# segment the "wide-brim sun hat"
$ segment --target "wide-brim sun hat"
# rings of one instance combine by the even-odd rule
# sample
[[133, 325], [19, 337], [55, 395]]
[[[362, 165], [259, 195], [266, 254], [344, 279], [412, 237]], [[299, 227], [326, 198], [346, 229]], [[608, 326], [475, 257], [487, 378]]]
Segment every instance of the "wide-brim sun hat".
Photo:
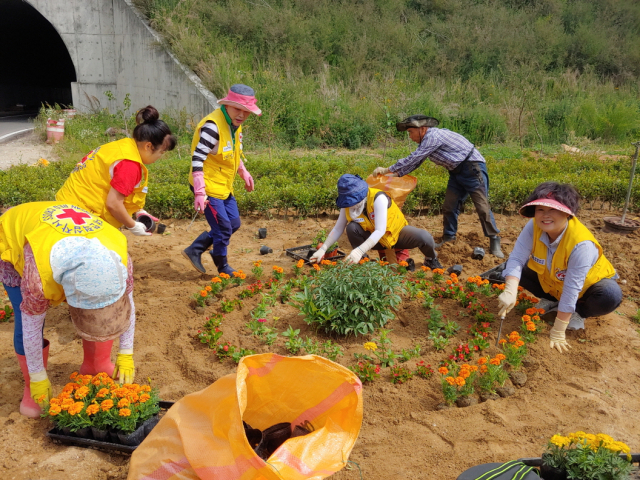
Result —
[[531, 218], [535, 216], [535, 206], [544, 206], [552, 208], [565, 213], [569, 215], [573, 216], [574, 214], [569, 207], [554, 199], [550, 198], [541, 198], [530, 202], [524, 205], [519, 209], [519, 213], [524, 217]]
[[230, 88], [226, 97], [218, 100], [218, 104], [230, 106], [253, 113], [259, 116], [263, 113], [261, 110], [256, 104], [255, 91], [250, 87], [243, 84], [233, 84]]
[[50, 263], [54, 281], [62, 286], [70, 311], [72, 321], [80, 337], [86, 340], [102, 342], [115, 339], [129, 329], [132, 306], [126, 293], [127, 268], [118, 254], [104, 246], [97, 238], [75, 237], [66, 237], [54, 244], [50, 254]]
[[396, 123], [396, 127], [398, 131], [405, 131], [409, 128], [432, 127], [436, 127], [439, 125], [439, 121], [435, 118], [424, 115], [415, 115], [408, 117], [402, 121]]
[[359, 175], [345, 174], [339, 178], [337, 185], [338, 191], [338, 196], [336, 200], [336, 204], [338, 208], [347, 208], [352, 207], [366, 198], [369, 187], [366, 181], [362, 179]]

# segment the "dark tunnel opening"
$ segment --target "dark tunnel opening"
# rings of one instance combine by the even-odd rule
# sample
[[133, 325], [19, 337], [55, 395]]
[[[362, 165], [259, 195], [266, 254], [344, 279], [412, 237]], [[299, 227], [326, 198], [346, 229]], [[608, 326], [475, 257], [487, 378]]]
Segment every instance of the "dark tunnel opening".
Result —
[[0, 0], [0, 43], [3, 47], [0, 56], [0, 116], [6, 116], [37, 112], [42, 103], [68, 105], [72, 103], [71, 83], [76, 81], [75, 68], [66, 46], [58, 33], [48, 20], [27, 2], [20, 0]]

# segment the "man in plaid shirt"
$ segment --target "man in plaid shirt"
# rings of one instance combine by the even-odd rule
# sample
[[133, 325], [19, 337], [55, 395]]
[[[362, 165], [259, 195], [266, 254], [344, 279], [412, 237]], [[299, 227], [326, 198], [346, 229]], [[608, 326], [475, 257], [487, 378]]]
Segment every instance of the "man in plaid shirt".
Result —
[[499, 231], [488, 201], [489, 181], [486, 166], [486, 161], [474, 145], [463, 136], [447, 129], [437, 128], [438, 120], [424, 115], [414, 115], [396, 124], [398, 131], [407, 131], [411, 139], [418, 144], [418, 148], [412, 153], [389, 167], [379, 167], [374, 170], [373, 175], [383, 175], [404, 176], [419, 167], [427, 158], [436, 164], [445, 167], [450, 173], [443, 208], [443, 238], [438, 247], [445, 243], [455, 241], [458, 224], [457, 219], [464, 201], [470, 196], [475, 206], [484, 233], [490, 240], [490, 253], [499, 258], [504, 258], [500, 245]]

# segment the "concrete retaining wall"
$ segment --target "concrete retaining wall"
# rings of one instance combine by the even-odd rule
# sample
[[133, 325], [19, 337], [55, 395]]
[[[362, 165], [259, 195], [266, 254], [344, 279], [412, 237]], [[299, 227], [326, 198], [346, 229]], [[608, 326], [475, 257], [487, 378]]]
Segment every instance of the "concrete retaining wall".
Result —
[[[145, 18], [134, 8], [129, 0], [28, 0], [57, 30], [68, 49], [76, 70], [77, 82], [72, 83], [73, 106], [80, 111], [108, 107], [112, 112], [122, 107], [127, 92], [130, 96], [132, 110], [151, 104], [160, 110], [185, 108], [187, 112], [200, 118], [215, 109], [217, 98], [204, 87], [196, 75], [177, 61], [175, 57], [161, 46], [161, 38], [148, 25]], [[106, 94], [110, 90], [115, 100], [109, 101]]]

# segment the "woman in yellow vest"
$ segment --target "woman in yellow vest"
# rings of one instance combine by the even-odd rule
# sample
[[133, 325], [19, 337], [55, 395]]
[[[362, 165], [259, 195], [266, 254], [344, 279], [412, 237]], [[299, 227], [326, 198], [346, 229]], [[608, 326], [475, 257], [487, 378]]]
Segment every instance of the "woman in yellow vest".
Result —
[[173, 150], [176, 145], [176, 139], [165, 122], [159, 119], [159, 113], [153, 106], [147, 106], [136, 114], [136, 126], [133, 132], [133, 138], [125, 138], [100, 146], [85, 156], [77, 165], [56, 195], [57, 201], [81, 206], [117, 228], [124, 226], [135, 235], [148, 235], [145, 224], [132, 220], [132, 215], [136, 213], [136, 221], [142, 214], [158, 220], [143, 210], [148, 188], [148, 172], [146, 166], [155, 163], [167, 151]]
[[[79, 373], [94, 375], [103, 371], [129, 384], [134, 378], [133, 345], [135, 325], [131, 263], [127, 261], [127, 241], [123, 234], [101, 219], [80, 207], [59, 202], [35, 202], [12, 207], [0, 217], [0, 278], [13, 306], [15, 316], [14, 335], [14, 348], [26, 383], [19, 412], [35, 419], [42, 413], [39, 404], [51, 398], [51, 385], [46, 372], [50, 342], [42, 337], [46, 310], [65, 301], [69, 306], [70, 318], [83, 341], [84, 359]], [[115, 365], [110, 361], [112, 343], [116, 337], [120, 337], [120, 348]]]
[[261, 110], [257, 107], [254, 90], [244, 84], [236, 84], [231, 86], [227, 96], [217, 102], [223, 106], [201, 120], [196, 128], [191, 147], [192, 161], [191, 165], [190, 182], [195, 196], [194, 205], [196, 211], [204, 213], [211, 230], [203, 233], [188, 247], [183, 251], [183, 255], [200, 272], [207, 273], [201, 261], [201, 255], [213, 245], [210, 253], [219, 273], [232, 274], [235, 270], [229, 266], [227, 259], [227, 248], [232, 234], [240, 228], [241, 223], [236, 200], [233, 194], [233, 183], [236, 173], [244, 180], [247, 193], [254, 190], [254, 182], [242, 160], [242, 125], [251, 113], [261, 116]]
[[336, 204], [340, 211], [336, 224], [323, 244], [309, 260], [313, 263], [320, 262], [329, 246], [336, 242], [346, 229], [348, 239], [353, 249], [345, 261], [357, 264], [368, 250], [403, 249], [418, 248], [425, 256], [424, 265], [433, 269], [442, 267], [437, 257], [434, 240], [430, 233], [425, 230], [410, 226], [401, 211], [392, 199], [383, 191], [372, 188], [358, 175], [345, 174], [340, 177], [337, 184], [338, 192]]
[[541, 299], [537, 306], [548, 312], [557, 311], [555, 323], [550, 333], [550, 347], [562, 352], [568, 351], [565, 331], [585, 329], [584, 318], [604, 315], [611, 312], [621, 304], [622, 292], [615, 280], [617, 276], [615, 269], [605, 257], [601, 246], [592, 234], [575, 216], [579, 209], [579, 195], [571, 185], [546, 182], [538, 186], [520, 209], [520, 214], [533, 220], [528, 222], [519, 236], [503, 273], [506, 279], [504, 292], [499, 296], [500, 315], [506, 315], [515, 305], [519, 285]]

